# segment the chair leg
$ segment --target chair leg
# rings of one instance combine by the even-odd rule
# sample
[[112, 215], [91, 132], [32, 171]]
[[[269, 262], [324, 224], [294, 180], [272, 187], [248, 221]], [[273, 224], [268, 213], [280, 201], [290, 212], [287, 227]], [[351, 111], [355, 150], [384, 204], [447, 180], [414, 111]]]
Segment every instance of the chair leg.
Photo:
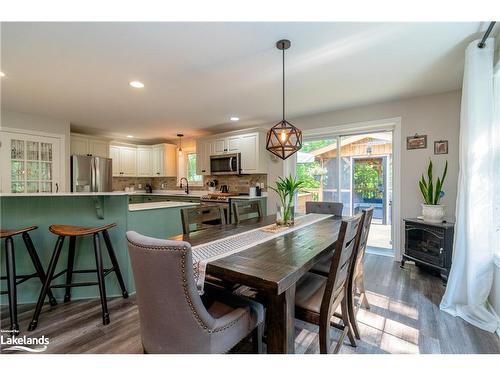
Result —
[[128, 293], [126, 289], [125, 285], [119, 266], [110, 238], [107, 230], [102, 231], [103, 235], [103, 236], [109, 256], [120, 286], [122, 291], [122, 294], [123, 298], [128, 298]]
[[108, 311], [107, 307], [106, 294], [104, 271], [100, 246], [99, 236], [97, 232], [93, 236], [94, 244], [95, 258], [96, 262], [97, 274], [99, 288], [102, 311], [103, 326], [109, 324], [110, 320]]
[[359, 327], [357, 323], [356, 314], [356, 309], [354, 303], [354, 292], [353, 288], [349, 288], [347, 295], [347, 309], [349, 317], [349, 320], [351, 324], [353, 332], [356, 338], [356, 339], [360, 339], [360, 334]]
[[75, 236], [71, 236], [69, 242], [69, 247], [67, 264], [66, 281], [67, 287], [66, 285], [65, 292], [64, 301], [65, 303], [70, 301], [71, 299], [71, 286], [69, 286], [72, 283], [72, 279], [74, 267], [75, 249], [76, 242], [76, 238]]
[[[46, 280], [46, 275], [43, 269], [43, 267], [37, 253], [30, 236], [28, 232], [22, 234], [23, 240], [27, 249], [35, 269], [40, 280], [43, 286]], [[51, 307], [57, 305], [57, 302], [50, 289], [49, 289], [47, 293]]]
[[47, 296], [50, 285], [56, 269], [58, 259], [61, 252], [64, 241], [65, 236], [59, 236], [56, 243], [55, 248], [48, 266], [46, 279], [44, 283], [38, 299], [34, 314], [31, 322], [28, 329], [29, 331], [33, 331], [37, 327], [38, 321], [39, 316], [43, 306], [46, 295]]
[[263, 339], [262, 341], [264, 328], [264, 323], [261, 323], [253, 330], [252, 335], [252, 339], [253, 353], [258, 354], [263, 354]]
[[323, 354], [329, 354], [330, 338], [330, 317], [327, 318], [329, 319], [320, 319], [323, 317], [320, 317], [319, 332], [320, 353]]
[[370, 306], [367, 299], [366, 294], [366, 292], [364, 284], [364, 275], [362, 270], [356, 280], [356, 286], [358, 289], [360, 293], [360, 302], [361, 306], [368, 310], [370, 310]]
[[17, 313], [17, 294], [16, 281], [15, 262], [13, 241], [12, 237], [7, 237], [5, 242], [6, 258], [7, 277], [8, 297], [9, 302], [10, 324], [11, 335], [16, 337], [19, 333], [19, 329]]
[[343, 323], [344, 325], [347, 329], [347, 335], [350, 341], [351, 346], [355, 347], [357, 346], [355, 338], [349, 317], [348, 311], [349, 311], [346, 297], [344, 297], [341, 303], [341, 310]]

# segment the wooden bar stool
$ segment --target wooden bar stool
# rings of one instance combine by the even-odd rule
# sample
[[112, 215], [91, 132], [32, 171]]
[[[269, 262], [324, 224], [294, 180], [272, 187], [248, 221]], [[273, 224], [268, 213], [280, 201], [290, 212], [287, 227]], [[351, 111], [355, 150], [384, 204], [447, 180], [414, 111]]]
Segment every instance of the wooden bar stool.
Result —
[[[5, 238], [6, 266], [7, 276], [1, 277], [1, 280], [7, 280], [7, 291], [2, 291], [1, 294], [8, 294], [10, 321], [10, 326], [11, 334], [15, 336], [19, 333], [19, 328], [17, 314], [17, 285], [35, 277], [39, 278], [43, 285], [47, 279], [41, 263], [29, 234], [30, 231], [37, 229], [37, 225], [15, 230], [8, 230], [0, 229], [0, 239]], [[23, 240], [29, 255], [35, 268], [35, 272], [28, 275], [16, 275], [15, 262], [15, 257], [13, 239], [17, 235], [22, 235]], [[56, 305], [57, 303], [51, 292], [47, 294], [51, 305]]]
[[[39, 315], [43, 306], [45, 298], [49, 293], [51, 288], [65, 288], [65, 293], [64, 302], [69, 302], [71, 298], [71, 287], [79, 287], [97, 285], [99, 286], [103, 324], [106, 325], [110, 322], [106, 299], [105, 277], [112, 272], [115, 272], [117, 278], [122, 291], [123, 298], [128, 298], [128, 294], [126, 289], [115, 253], [107, 230], [117, 225], [114, 223], [98, 227], [91, 228], [67, 225], [52, 225], [48, 228], [51, 232], [59, 236], [54, 249], [47, 271], [47, 276], [38, 300], [33, 317], [28, 329], [30, 331], [36, 329], [38, 322]], [[96, 265], [96, 269], [86, 270], [74, 270], [74, 262], [76, 237], [93, 235], [93, 241]], [[70, 237], [67, 269], [54, 274], [65, 237]], [[73, 283], [72, 280], [73, 273], [93, 273], [97, 273], [97, 282], [85, 282]], [[105, 242], [108, 254], [112, 264], [112, 268], [104, 269], [99, 237], [101, 231]], [[52, 281], [60, 276], [66, 272], [66, 282], [63, 284], [51, 285]]]

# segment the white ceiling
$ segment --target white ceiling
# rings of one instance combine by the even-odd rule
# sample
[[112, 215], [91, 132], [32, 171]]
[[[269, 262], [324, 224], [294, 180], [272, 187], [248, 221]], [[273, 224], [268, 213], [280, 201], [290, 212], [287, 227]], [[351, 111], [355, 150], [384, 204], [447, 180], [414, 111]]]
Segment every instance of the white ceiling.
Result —
[[[287, 110], [289, 118], [368, 103], [454, 90], [461, 86], [464, 46], [486, 27], [481, 22], [463, 23], [128, 23], [110, 23], [3, 23], [1, 31], [1, 70], [7, 75], [2, 80], [2, 108], [40, 114], [71, 121], [73, 128], [116, 137], [132, 134], [139, 139], [172, 138], [180, 131], [188, 135], [260, 125], [279, 120], [281, 116], [281, 52], [275, 48], [275, 42], [282, 38], [289, 38], [293, 45], [287, 53]], [[127, 83], [132, 80], [141, 80], [146, 86], [141, 90], [132, 89]], [[241, 118], [240, 123], [231, 123], [228, 118], [233, 115]]]

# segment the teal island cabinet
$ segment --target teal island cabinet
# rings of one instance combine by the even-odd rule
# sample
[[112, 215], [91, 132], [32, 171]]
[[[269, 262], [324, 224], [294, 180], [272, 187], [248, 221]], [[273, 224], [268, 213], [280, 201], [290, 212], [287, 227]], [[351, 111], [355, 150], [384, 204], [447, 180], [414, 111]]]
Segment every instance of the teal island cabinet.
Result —
[[[2, 229], [15, 229], [35, 225], [39, 227], [30, 234], [45, 271], [49, 262], [57, 237], [47, 229], [53, 224], [59, 224], [94, 227], [115, 222], [116, 227], [110, 229], [109, 233], [129, 294], [135, 292], [126, 239], [126, 232], [130, 230], [158, 238], [166, 238], [182, 233], [180, 210], [184, 207], [193, 207], [199, 203], [170, 201], [129, 204], [129, 196], [125, 193], [112, 193], [9, 194], [0, 194], [0, 224]], [[95, 269], [95, 260], [91, 236], [77, 238], [75, 260], [75, 269]], [[20, 236], [14, 236], [14, 246], [17, 275], [34, 273], [33, 266]], [[41, 288], [41, 284], [37, 277], [17, 286], [18, 303], [35, 303]], [[98, 286], [72, 288], [72, 299], [97, 298], [99, 295]], [[105, 278], [108, 297], [121, 296], [120, 288], [113, 272]], [[55, 274], [66, 269], [69, 239], [66, 238]], [[95, 273], [74, 274], [74, 281], [86, 281], [95, 280]], [[6, 273], [4, 240], [1, 245], [0, 267], [2, 276]], [[64, 289], [53, 289], [56, 300], [63, 301]], [[112, 267], [106, 253], [102, 252], [106, 268]], [[2, 305], [8, 304], [7, 295], [2, 295], [0, 301]], [[101, 237], [101, 249], [105, 248], [104, 242]], [[62, 285], [65, 277], [64, 273], [60, 278]], [[2, 290], [7, 289], [2, 280]]]

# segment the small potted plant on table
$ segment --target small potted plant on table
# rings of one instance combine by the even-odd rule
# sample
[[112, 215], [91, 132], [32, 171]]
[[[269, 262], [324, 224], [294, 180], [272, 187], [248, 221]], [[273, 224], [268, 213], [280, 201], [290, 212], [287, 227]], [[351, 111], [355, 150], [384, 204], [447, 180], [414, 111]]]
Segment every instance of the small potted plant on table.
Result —
[[294, 177], [290, 176], [285, 178], [279, 177], [279, 179], [276, 183], [276, 187], [269, 187], [277, 193], [280, 199], [280, 204], [277, 208], [277, 219], [276, 221], [277, 225], [284, 225], [289, 226], [294, 224], [294, 199], [295, 195], [300, 189], [303, 186], [304, 182]]
[[444, 195], [442, 188], [447, 172], [448, 165], [447, 160], [441, 178], [438, 177], [435, 183], [433, 181], [433, 165], [430, 159], [427, 171], [428, 180], [425, 179], [423, 173], [419, 183], [420, 190], [424, 201], [422, 204], [422, 213], [424, 221], [432, 223], [442, 223], [445, 213], [445, 206], [438, 203]]

